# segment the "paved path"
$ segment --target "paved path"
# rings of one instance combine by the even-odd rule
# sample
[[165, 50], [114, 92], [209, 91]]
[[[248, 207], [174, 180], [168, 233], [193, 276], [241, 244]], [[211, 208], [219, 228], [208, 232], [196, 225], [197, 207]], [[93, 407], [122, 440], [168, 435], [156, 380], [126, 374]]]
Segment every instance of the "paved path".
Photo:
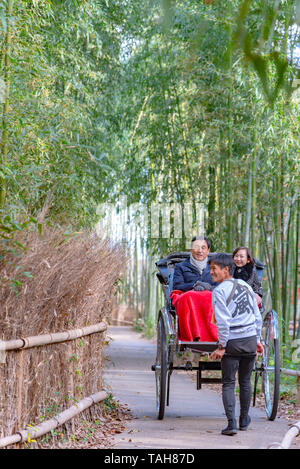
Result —
[[113, 339], [107, 349], [108, 365], [104, 373], [104, 384], [110, 387], [115, 398], [122, 403], [127, 403], [135, 418], [127, 423], [125, 432], [117, 435], [115, 439], [115, 448], [131, 449], [144, 448], [160, 449], [165, 448], [188, 449], [207, 448], [205, 449], [264, 448], [276, 441], [281, 441], [288, 428], [288, 423], [281, 419], [277, 419], [273, 422], [267, 421], [264, 411], [251, 407], [250, 412], [252, 423], [248, 430], [231, 437], [221, 435], [219, 431], [227, 425], [220, 394], [209, 389], [196, 390], [196, 385], [185, 372], [173, 372], [171, 379], [170, 406], [166, 408], [164, 420], [157, 420], [155, 400], [155, 378], [151, 366], [155, 361], [156, 343], [143, 338], [129, 327], [109, 327], [108, 335]]

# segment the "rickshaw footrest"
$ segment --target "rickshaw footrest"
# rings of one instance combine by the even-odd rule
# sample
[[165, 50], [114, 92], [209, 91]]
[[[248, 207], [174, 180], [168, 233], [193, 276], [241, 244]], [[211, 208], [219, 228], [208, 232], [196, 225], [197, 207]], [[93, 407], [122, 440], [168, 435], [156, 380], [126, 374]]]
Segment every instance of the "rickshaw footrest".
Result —
[[222, 383], [222, 378], [203, 378], [202, 375], [202, 371], [205, 370], [221, 370], [221, 362], [209, 362], [199, 361], [199, 363], [197, 373], [197, 390], [201, 389], [202, 384], [205, 383], [215, 384], [218, 383]]

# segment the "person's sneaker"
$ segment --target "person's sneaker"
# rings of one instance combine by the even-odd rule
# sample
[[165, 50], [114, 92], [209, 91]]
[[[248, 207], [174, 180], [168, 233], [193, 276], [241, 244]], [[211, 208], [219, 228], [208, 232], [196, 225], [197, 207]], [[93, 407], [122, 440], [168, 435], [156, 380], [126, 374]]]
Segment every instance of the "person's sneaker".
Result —
[[233, 420], [229, 420], [228, 422], [228, 426], [220, 432], [224, 435], [232, 436], [238, 433], [237, 432], [236, 420], [235, 419]]
[[246, 431], [251, 421], [251, 419], [249, 415], [245, 416], [247, 417], [240, 417], [239, 422], [239, 430], [244, 431]]

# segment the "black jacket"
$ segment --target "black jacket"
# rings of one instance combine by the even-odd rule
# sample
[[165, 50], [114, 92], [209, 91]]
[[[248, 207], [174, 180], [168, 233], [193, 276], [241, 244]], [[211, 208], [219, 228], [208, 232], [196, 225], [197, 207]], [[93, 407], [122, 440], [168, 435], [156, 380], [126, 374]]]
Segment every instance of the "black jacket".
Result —
[[173, 283], [173, 290], [180, 290], [185, 292], [192, 289], [195, 282], [199, 280], [208, 283], [212, 285], [218, 285], [218, 283], [213, 283], [210, 273], [209, 265], [207, 264], [206, 268], [203, 271], [201, 276], [199, 270], [190, 263], [190, 259], [189, 256], [186, 260], [180, 263], [176, 264], [174, 272]]
[[233, 277], [237, 279], [241, 279], [247, 282], [252, 288], [254, 292], [255, 293], [256, 293], [261, 297], [263, 296], [262, 287], [261, 288], [261, 283], [258, 278], [255, 265], [253, 265], [249, 263], [242, 267], [241, 268], [236, 266], [234, 270]]

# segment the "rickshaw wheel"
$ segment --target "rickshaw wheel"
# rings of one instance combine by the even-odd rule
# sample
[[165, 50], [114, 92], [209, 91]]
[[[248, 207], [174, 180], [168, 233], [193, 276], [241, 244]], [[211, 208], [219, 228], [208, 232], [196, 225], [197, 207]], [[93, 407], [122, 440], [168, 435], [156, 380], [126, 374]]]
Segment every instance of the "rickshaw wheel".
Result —
[[264, 356], [262, 361], [263, 369], [263, 388], [265, 400], [265, 407], [268, 419], [272, 421], [276, 418], [279, 400], [280, 388], [280, 354], [278, 332], [277, 316], [274, 311], [270, 311], [267, 315], [265, 321]]
[[166, 400], [166, 388], [167, 366], [167, 357], [166, 338], [164, 322], [161, 316], [158, 321], [157, 330], [157, 345], [156, 364], [155, 368], [156, 388], [156, 401], [158, 416], [157, 418], [161, 421], [164, 417], [165, 406]]

